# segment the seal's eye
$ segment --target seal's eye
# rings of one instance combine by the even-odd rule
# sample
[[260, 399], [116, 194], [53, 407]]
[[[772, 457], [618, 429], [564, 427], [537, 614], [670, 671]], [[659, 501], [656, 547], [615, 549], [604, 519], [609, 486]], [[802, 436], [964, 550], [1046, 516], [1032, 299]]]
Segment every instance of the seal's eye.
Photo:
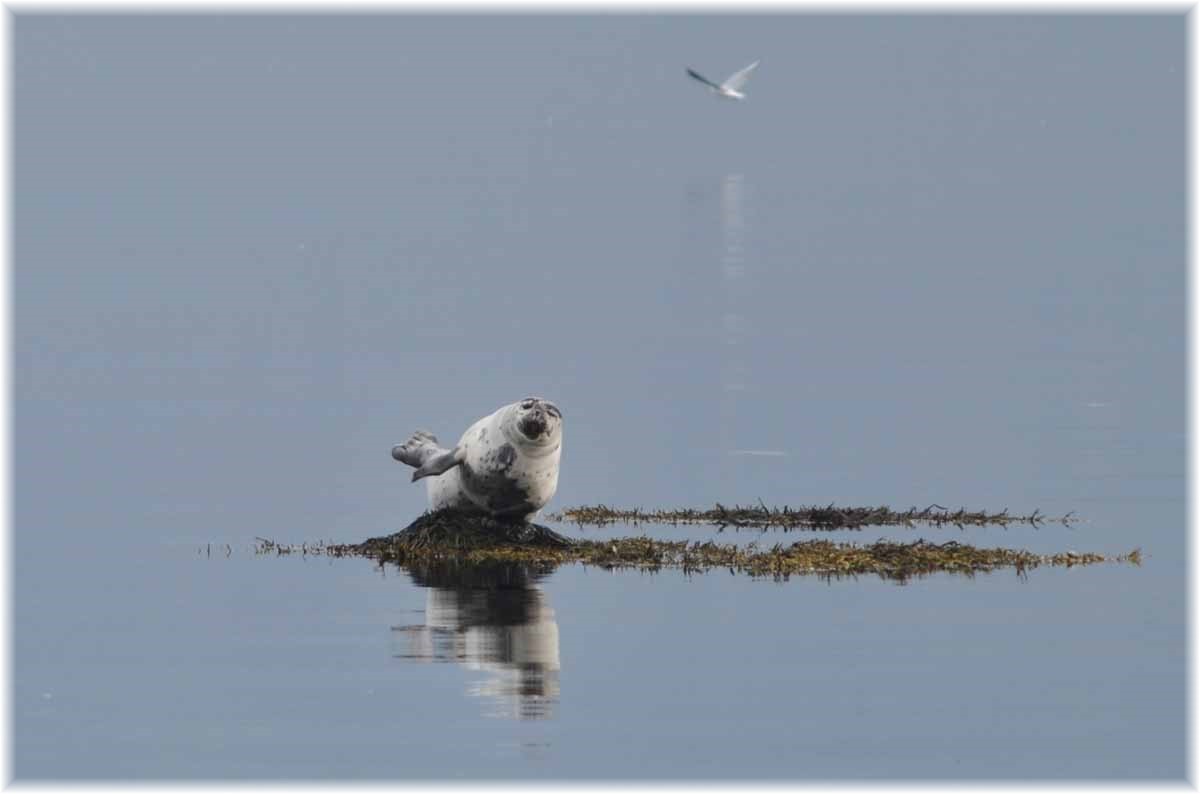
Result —
[[527, 399], [521, 402], [520, 407], [525, 410], [531, 409], [535, 405], [535, 400], [531, 399]]

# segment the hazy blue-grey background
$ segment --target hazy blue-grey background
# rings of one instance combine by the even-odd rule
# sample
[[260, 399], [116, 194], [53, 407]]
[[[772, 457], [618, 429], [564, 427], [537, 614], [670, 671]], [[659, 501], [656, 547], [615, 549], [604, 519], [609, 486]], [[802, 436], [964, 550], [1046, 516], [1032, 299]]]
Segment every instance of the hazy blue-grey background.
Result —
[[[15, 772], [19, 778], [273, 777], [1181, 778], [1184, 773], [1185, 20], [1183, 16], [181, 16], [19, 15], [14, 25]], [[387, 451], [419, 426], [452, 440], [475, 418], [531, 392], [556, 400], [566, 416], [563, 470], [553, 507], [598, 503], [647, 507], [739, 502], [942, 505], [1083, 516], [1074, 527], [843, 532], [838, 541], [889, 537], [1146, 555], [1144, 564], [923, 579], [904, 587], [877, 580], [761, 582], [714, 573], [693, 578], [561, 568], [527, 592], [557, 627], [558, 685], [538, 719], [511, 720], [468, 663], [422, 664], [395, 648], [397, 626], [422, 625], [435, 591], [364, 561], [253, 557], [253, 539], [352, 542], [398, 529], [424, 508], [424, 495]], [[761, 57], [744, 103], [721, 102], [683, 74], [688, 65], [717, 80]], [[705, 539], [711, 530], [649, 528], [648, 532]]]

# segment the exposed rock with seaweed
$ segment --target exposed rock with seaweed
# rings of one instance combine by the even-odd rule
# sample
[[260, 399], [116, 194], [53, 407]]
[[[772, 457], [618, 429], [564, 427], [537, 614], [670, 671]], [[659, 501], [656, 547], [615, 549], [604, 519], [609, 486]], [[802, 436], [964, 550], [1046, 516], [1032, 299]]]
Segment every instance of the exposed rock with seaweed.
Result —
[[546, 549], [567, 548], [575, 542], [543, 525], [516, 520], [507, 521], [484, 514], [450, 508], [424, 513], [403, 530], [390, 536], [370, 539], [353, 547], [347, 547], [364, 556], [384, 558], [398, 550], [417, 551], [423, 549], [468, 549], [513, 546], [517, 548]]
[[[707, 541], [664, 541], [645, 536], [600, 540], [573, 540], [539, 524], [504, 522], [476, 514], [445, 510], [424, 514], [402, 531], [358, 544], [303, 546], [304, 553], [364, 557], [414, 570], [436, 570], [440, 567], [478, 567], [484, 576], [491, 566], [521, 564], [531, 575], [544, 575], [561, 564], [576, 563], [610, 569], [627, 568], [651, 571], [677, 569], [689, 573], [721, 569], [753, 576], [785, 579], [793, 575], [849, 576], [869, 574], [900, 581], [939, 572], [971, 575], [1006, 568], [1021, 574], [1043, 565], [1068, 567], [1106, 562], [1140, 563], [1140, 550], [1114, 556], [1070, 551], [1053, 554], [1038, 554], [1021, 549], [981, 548], [953, 541], [935, 543], [920, 539], [908, 543], [880, 540], [870, 544], [842, 543], [819, 539], [770, 546], [723, 544]], [[259, 553], [289, 554], [301, 549], [260, 540]]]

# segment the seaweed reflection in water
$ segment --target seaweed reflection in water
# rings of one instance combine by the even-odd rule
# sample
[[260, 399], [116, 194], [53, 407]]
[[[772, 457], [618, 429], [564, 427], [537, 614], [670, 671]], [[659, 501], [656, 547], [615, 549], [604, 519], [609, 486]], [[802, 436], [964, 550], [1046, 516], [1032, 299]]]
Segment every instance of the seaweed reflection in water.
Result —
[[445, 559], [404, 565], [413, 582], [427, 591], [425, 624], [393, 627], [394, 657], [424, 662], [456, 662], [471, 670], [486, 673], [486, 677], [469, 687], [467, 693], [487, 699], [493, 706], [490, 715], [523, 719], [549, 718], [559, 695], [559, 638], [556, 618], [537, 582], [553, 568], [511, 563], [464, 564]]

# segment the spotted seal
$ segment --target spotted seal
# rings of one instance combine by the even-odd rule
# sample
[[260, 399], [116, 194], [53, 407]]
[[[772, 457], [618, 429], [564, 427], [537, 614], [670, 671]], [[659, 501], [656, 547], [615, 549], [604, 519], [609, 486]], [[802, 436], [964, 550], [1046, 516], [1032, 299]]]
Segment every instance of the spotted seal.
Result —
[[452, 451], [440, 447], [436, 438], [427, 431], [417, 431], [406, 443], [392, 447], [393, 458], [415, 468], [411, 481], [426, 478], [430, 510], [452, 507], [480, 510], [495, 516], [528, 519], [549, 502], [556, 491], [561, 451], [562, 413], [553, 403], [533, 396], [505, 406], [470, 425]]

